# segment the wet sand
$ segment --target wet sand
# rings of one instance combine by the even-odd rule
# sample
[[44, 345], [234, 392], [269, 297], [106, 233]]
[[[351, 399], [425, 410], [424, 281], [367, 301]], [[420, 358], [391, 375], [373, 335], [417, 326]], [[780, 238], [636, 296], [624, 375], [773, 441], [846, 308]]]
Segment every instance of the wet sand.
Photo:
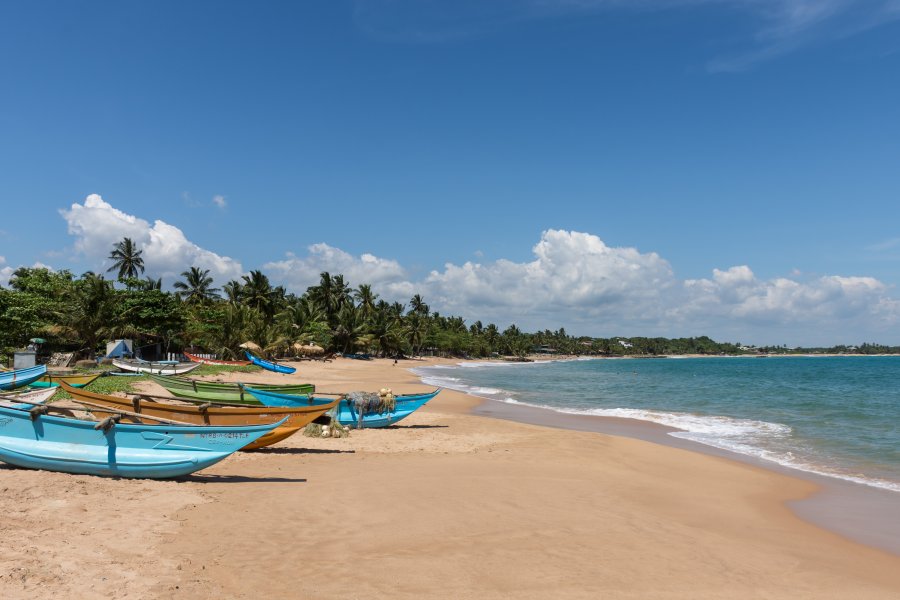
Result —
[[[799, 518], [786, 503], [810, 497], [820, 488], [813, 482], [726, 458], [629, 437], [535, 425], [469, 414], [480, 401], [445, 389], [435, 400], [396, 427], [355, 432], [347, 439], [314, 439], [296, 436], [268, 449], [235, 455], [210, 469], [178, 481], [128, 481], [0, 467], [0, 488], [5, 507], [0, 520], [0, 597], [157, 598], [512, 598], [893, 598], [900, 594], [900, 557], [851, 540]], [[397, 393], [427, 390], [406, 368], [423, 363], [338, 360], [328, 363], [300, 363], [297, 375], [262, 374], [254, 379], [280, 382], [312, 380], [324, 392], [390, 387]], [[619, 426], [650, 431], [643, 423], [626, 423]]]

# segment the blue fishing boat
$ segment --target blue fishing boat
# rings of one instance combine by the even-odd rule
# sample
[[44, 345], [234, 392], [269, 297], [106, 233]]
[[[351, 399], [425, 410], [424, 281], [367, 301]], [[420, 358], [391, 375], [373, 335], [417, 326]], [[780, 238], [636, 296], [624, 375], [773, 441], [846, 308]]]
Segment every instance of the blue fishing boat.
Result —
[[[343, 397], [337, 408], [337, 419], [342, 425], [360, 428], [376, 428], [389, 426], [407, 417], [440, 393], [441, 387], [430, 392], [422, 394], [412, 394], [393, 396], [393, 406], [389, 408], [378, 402], [362, 402], [352, 397], [355, 394], [349, 394]], [[269, 406], [298, 406], [326, 402], [326, 398], [317, 398], [313, 396], [303, 396], [283, 394], [249, 387], [245, 387], [246, 391], [252, 395], [263, 404]]]
[[273, 362], [267, 361], [255, 356], [249, 352], [245, 351], [245, 354], [252, 363], [263, 368], [264, 369], [278, 373], [291, 374], [295, 372], [297, 368], [280, 365]]
[[24, 369], [10, 371], [0, 372], [0, 390], [9, 390], [14, 389], [28, 385], [45, 375], [47, 371], [46, 364]]
[[112, 418], [99, 422], [53, 416], [35, 411], [48, 409], [43, 406], [23, 409], [0, 406], [0, 461], [22, 467], [71, 473], [136, 478], [166, 478], [183, 476], [213, 465], [282, 424], [284, 420], [272, 424], [248, 426], [208, 426], [123, 424], [115, 422]]

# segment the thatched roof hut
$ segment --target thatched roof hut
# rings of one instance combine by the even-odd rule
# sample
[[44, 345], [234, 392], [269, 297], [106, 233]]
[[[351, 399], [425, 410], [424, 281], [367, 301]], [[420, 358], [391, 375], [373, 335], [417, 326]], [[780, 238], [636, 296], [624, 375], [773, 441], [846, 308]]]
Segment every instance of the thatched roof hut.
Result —
[[324, 349], [317, 345], [312, 343], [304, 345], [297, 343], [293, 344], [293, 349], [299, 354], [307, 356], [314, 356], [324, 354]]

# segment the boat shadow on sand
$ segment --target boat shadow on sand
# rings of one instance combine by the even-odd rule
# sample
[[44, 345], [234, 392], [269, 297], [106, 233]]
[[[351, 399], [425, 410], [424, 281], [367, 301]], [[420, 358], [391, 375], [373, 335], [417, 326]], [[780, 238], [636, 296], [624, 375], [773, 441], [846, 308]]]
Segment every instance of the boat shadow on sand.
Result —
[[[305, 483], [308, 479], [302, 478], [278, 477], [256, 477], [233, 475], [223, 475], [196, 473], [189, 475], [157, 479], [157, 481], [184, 482], [209, 484], [230, 483]], [[77, 478], [83, 477], [122, 481], [130, 480], [137, 481], [152, 481], [155, 479], [143, 478], [129, 478], [116, 476], [85, 474], [73, 474], [67, 474]], [[43, 472], [39, 470], [0, 463], [0, 471]]]
[[212, 484], [254, 483], [303, 483], [307, 482], [307, 478], [275, 477], [256, 477], [236, 475], [225, 475], [205, 474], [199, 473], [176, 478], [172, 480], [178, 482]]
[[255, 455], [263, 455], [270, 454], [275, 455], [282, 454], [286, 455], [303, 454], [352, 454], [356, 452], [355, 450], [328, 449], [322, 448], [306, 448], [284, 447], [265, 447], [248, 451]]

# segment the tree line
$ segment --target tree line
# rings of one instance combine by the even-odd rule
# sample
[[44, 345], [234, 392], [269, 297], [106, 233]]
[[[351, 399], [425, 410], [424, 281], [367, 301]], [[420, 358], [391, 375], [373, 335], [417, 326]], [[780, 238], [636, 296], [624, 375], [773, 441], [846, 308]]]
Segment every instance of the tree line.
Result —
[[[384, 301], [367, 283], [353, 287], [340, 275], [321, 272], [319, 282], [298, 296], [273, 283], [258, 269], [216, 288], [209, 271], [191, 265], [173, 285], [174, 291], [162, 290], [161, 280], [145, 277], [142, 251], [127, 237], [115, 245], [110, 255], [115, 281], [90, 271], [77, 277], [68, 270], [54, 271], [44, 268], [20, 268], [12, 274], [8, 288], [0, 288], [0, 352], [7, 356], [36, 337], [44, 338], [51, 350], [75, 351], [84, 357], [102, 353], [104, 341], [121, 338], [134, 338], [138, 346], [159, 344], [164, 353], [196, 348], [228, 359], [242, 356], [241, 344], [249, 341], [259, 346], [267, 357], [290, 355], [296, 345], [315, 344], [329, 352], [364, 353], [388, 357], [428, 354], [477, 358], [501, 355], [521, 358], [536, 352], [570, 355], [605, 355], [738, 354], [750, 352], [738, 344], [720, 343], [704, 336], [694, 338], [594, 337], [568, 335], [564, 328], [527, 333], [512, 324], [501, 331], [496, 324], [476, 321], [468, 325], [462, 317], [439, 314], [417, 293], [406, 303]], [[874, 345], [862, 345], [863, 352], [872, 352]], [[900, 351], [878, 346], [885, 351]]]

